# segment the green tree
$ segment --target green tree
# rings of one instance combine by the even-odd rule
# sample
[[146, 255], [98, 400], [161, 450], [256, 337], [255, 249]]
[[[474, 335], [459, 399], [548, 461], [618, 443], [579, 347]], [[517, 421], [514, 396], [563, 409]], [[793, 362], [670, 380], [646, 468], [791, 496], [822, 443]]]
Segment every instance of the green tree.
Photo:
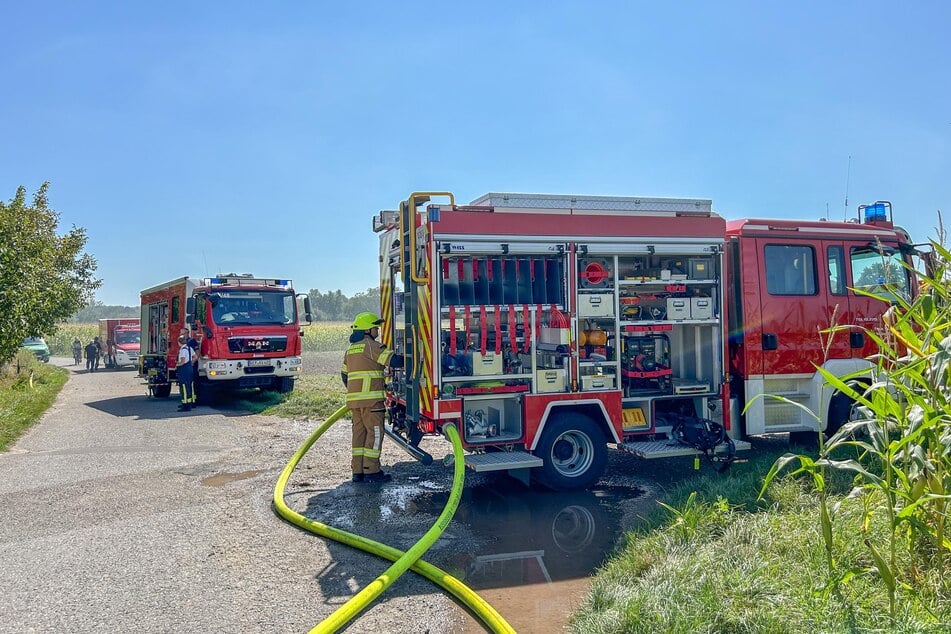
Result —
[[85, 229], [75, 226], [63, 236], [57, 234], [59, 214], [48, 207], [47, 192], [50, 184], [43, 183], [33, 197], [32, 204], [28, 204], [25, 187], [20, 186], [9, 203], [0, 202], [0, 363], [10, 360], [15, 354], [23, 338], [27, 336], [53, 334], [56, 325], [90, 302], [93, 291], [101, 285], [101, 280], [95, 278], [96, 259], [83, 251], [87, 241]]
[[365, 291], [355, 294], [352, 298], [345, 295], [339, 290], [322, 292], [317, 289], [312, 289], [307, 293], [310, 297], [315, 321], [350, 321], [357, 313], [365, 311], [380, 312], [380, 293], [378, 288], [370, 288]]

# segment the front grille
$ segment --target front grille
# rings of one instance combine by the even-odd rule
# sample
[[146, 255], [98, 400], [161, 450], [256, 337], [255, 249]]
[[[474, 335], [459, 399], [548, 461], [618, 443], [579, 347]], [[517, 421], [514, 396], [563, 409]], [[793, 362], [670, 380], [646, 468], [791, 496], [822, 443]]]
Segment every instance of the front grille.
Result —
[[230, 352], [237, 353], [282, 352], [286, 350], [287, 344], [287, 336], [237, 336], [229, 338], [228, 343]]

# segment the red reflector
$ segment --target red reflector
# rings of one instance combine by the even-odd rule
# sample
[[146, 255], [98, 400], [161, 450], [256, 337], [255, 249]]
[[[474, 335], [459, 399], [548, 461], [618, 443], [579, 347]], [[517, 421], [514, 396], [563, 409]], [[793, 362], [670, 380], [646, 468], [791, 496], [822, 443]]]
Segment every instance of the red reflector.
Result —
[[422, 433], [427, 434], [435, 433], [435, 421], [420, 421], [418, 424], [418, 428]]

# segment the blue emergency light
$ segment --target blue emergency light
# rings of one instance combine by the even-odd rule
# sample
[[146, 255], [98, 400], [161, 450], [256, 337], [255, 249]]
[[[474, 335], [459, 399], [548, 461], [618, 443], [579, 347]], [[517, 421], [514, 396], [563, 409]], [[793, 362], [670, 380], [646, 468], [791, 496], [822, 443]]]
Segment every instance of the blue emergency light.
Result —
[[876, 202], [876, 203], [865, 207], [865, 214], [866, 222], [872, 222], [885, 221], [887, 220], [886, 209], [886, 204], [881, 202]]
[[865, 216], [865, 223], [870, 224], [874, 222], [889, 222], [892, 209], [892, 204], [886, 200], [878, 200], [870, 205], [859, 205], [859, 212]]

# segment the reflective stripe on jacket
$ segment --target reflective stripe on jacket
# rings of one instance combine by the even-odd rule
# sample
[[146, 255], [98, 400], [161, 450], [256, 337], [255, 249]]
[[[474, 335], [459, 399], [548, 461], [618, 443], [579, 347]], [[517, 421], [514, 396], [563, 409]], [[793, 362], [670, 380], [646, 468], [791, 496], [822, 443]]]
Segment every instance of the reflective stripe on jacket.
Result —
[[367, 336], [360, 342], [351, 344], [346, 353], [344, 359], [342, 371], [346, 376], [347, 392], [346, 401], [348, 406], [369, 406], [384, 399], [384, 369], [393, 354], [392, 350], [387, 349], [377, 341]]

